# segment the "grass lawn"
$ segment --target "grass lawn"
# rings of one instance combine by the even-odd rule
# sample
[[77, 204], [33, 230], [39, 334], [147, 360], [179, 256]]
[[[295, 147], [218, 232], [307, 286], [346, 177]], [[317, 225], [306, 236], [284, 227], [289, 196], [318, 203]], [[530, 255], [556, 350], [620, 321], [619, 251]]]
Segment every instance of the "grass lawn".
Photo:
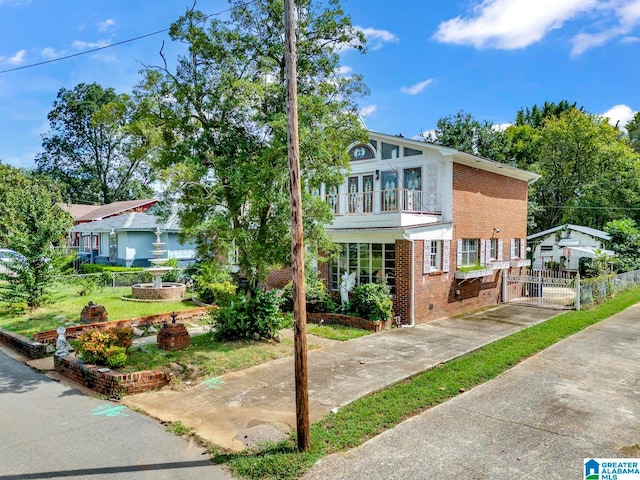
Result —
[[640, 287], [621, 293], [607, 302], [587, 311], [565, 313], [490, 344], [474, 352], [439, 366], [389, 388], [359, 399], [311, 426], [311, 451], [302, 453], [296, 451], [293, 433], [290, 439], [254, 452], [235, 454], [222, 453], [217, 447], [210, 447], [216, 462], [227, 464], [235, 477], [258, 479], [268, 478], [279, 479], [298, 479], [320, 458], [329, 454], [346, 451], [359, 445], [408, 418], [458, 395], [461, 390], [467, 390], [494, 378], [530, 356], [583, 329], [615, 314], [640, 301]]
[[[191, 345], [186, 349], [170, 352], [159, 349], [155, 343], [129, 348], [127, 365], [118, 371], [130, 372], [143, 370], [168, 368], [175, 374], [170, 387], [177, 389], [183, 388], [186, 382], [201, 381], [203, 377], [218, 376], [233, 371], [245, 369], [268, 361], [294, 355], [294, 344], [292, 340], [285, 338], [275, 341], [216, 342], [210, 334], [191, 336]], [[314, 324], [308, 324], [308, 333], [344, 342], [373, 332], [339, 325], [326, 325], [321, 327]], [[311, 341], [308, 349], [316, 349]]]
[[131, 287], [98, 287], [90, 293], [81, 297], [79, 293], [83, 287], [79, 285], [67, 284], [57, 284], [51, 295], [51, 300], [48, 304], [33, 311], [18, 313], [7, 307], [0, 309], [0, 327], [29, 337], [36, 333], [47, 330], [55, 329], [63, 323], [56, 317], [63, 316], [68, 320], [75, 323], [79, 322], [81, 310], [90, 300], [105, 307], [110, 321], [133, 318], [149, 315], [190, 309], [197, 307], [190, 302], [148, 303], [123, 301], [119, 297], [131, 295]]

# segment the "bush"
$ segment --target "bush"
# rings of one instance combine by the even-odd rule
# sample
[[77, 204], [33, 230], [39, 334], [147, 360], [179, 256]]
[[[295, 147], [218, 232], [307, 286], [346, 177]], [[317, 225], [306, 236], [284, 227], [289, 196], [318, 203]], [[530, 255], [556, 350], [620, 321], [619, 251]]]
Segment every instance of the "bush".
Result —
[[133, 329], [129, 327], [118, 328], [120, 327], [106, 330], [90, 329], [83, 331], [78, 338], [76, 347], [78, 354], [85, 362], [106, 365], [116, 368], [124, 365], [127, 359], [126, 352], [133, 342]]
[[373, 283], [367, 283], [359, 286], [353, 289], [350, 305], [350, 311], [359, 316], [371, 320], [386, 320], [392, 316], [392, 301], [388, 289], [385, 285]]
[[278, 309], [278, 300], [275, 291], [263, 292], [258, 291], [250, 298], [240, 295], [234, 296], [229, 305], [223, 306], [214, 314], [214, 323], [215, 329], [213, 333], [214, 338], [219, 341], [232, 340], [254, 340], [275, 338], [278, 332], [282, 327], [284, 320]]
[[[331, 299], [322, 281], [316, 278], [307, 278], [305, 284], [306, 307], [307, 313], [324, 313], [330, 311], [335, 311], [335, 304]], [[290, 281], [283, 289], [281, 297], [281, 309], [284, 313], [293, 311], [293, 285]]]
[[85, 274], [97, 273], [108, 272], [123, 272], [140, 271], [144, 269], [141, 267], [126, 267], [98, 264], [85, 263], [80, 266], [80, 273]]
[[223, 282], [217, 282], [205, 284], [198, 284], [198, 296], [201, 301], [207, 304], [221, 306], [228, 306], [232, 301], [235, 298], [236, 286], [229, 281], [225, 281]]
[[162, 282], [177, 282], [181, 275], [181, 271], [178, 269], [179, 261], [178, 259], [173, 258], [167, 260], [162, 266], [168, 267], [172, 267], [174, 270], [169, 271], [162, 276]]

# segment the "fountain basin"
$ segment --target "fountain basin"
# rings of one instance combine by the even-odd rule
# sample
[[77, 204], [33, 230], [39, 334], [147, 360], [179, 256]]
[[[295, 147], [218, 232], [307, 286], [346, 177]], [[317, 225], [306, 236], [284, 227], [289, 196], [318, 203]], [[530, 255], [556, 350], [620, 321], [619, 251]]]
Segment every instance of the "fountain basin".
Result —
[[183, 283], [163, 282], [161, 287], [156, 286], [152, 283], [146, 283], [136, 284], [132, 286], [132, 300], [137, 301], [160, 302], [164, 301], [169, 302], [182, 300], [185, 296], [186, 287]]

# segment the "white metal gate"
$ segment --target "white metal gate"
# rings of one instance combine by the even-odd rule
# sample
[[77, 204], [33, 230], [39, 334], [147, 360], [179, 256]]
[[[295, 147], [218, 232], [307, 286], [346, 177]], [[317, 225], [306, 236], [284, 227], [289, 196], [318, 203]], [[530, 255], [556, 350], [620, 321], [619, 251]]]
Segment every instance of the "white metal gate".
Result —
[[580, 281], [579, 276], [571, 276], [565, 272], [559, 272], [543, 270], [528, 270], [518, 275], [503, 275], [503, 301], [506, 302], [526, 304], [550, 308], [573, 309], [580, 310]]

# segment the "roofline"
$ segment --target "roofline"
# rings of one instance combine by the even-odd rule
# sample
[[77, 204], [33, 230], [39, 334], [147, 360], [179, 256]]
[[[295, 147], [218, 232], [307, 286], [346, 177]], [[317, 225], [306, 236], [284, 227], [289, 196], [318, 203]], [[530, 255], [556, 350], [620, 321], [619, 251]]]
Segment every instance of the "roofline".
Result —
[[426, 142], [369, 130], [369, 134], [385, 138], [395, 142], [402, 142], [422, 148], [426, 147], [437, 151], [446, 157], [452, 157], [454, 162], [488, 171], [505, 176], [525, 181], [529, 184], [533, 183], [542, 177], [538, 174], [521, 169], [499, 162], [487, 159], [451, 148]]
[[[610, 240], [611, 236], [605, 232], [594, 228], [571, 224], [564, 224], [559, 226], [540, 232], [527, 236], [527, 240], [532, 240], [536, 238], [550, 234], [563, 229], [574, 230], [584, 234], [596, 237], [605, 240]], [[601, 232], [603, 235], [595, 234], [595, 235], [591, 232]], [[586, 231], [585, 229], [589, 229], [591, 231]]]

